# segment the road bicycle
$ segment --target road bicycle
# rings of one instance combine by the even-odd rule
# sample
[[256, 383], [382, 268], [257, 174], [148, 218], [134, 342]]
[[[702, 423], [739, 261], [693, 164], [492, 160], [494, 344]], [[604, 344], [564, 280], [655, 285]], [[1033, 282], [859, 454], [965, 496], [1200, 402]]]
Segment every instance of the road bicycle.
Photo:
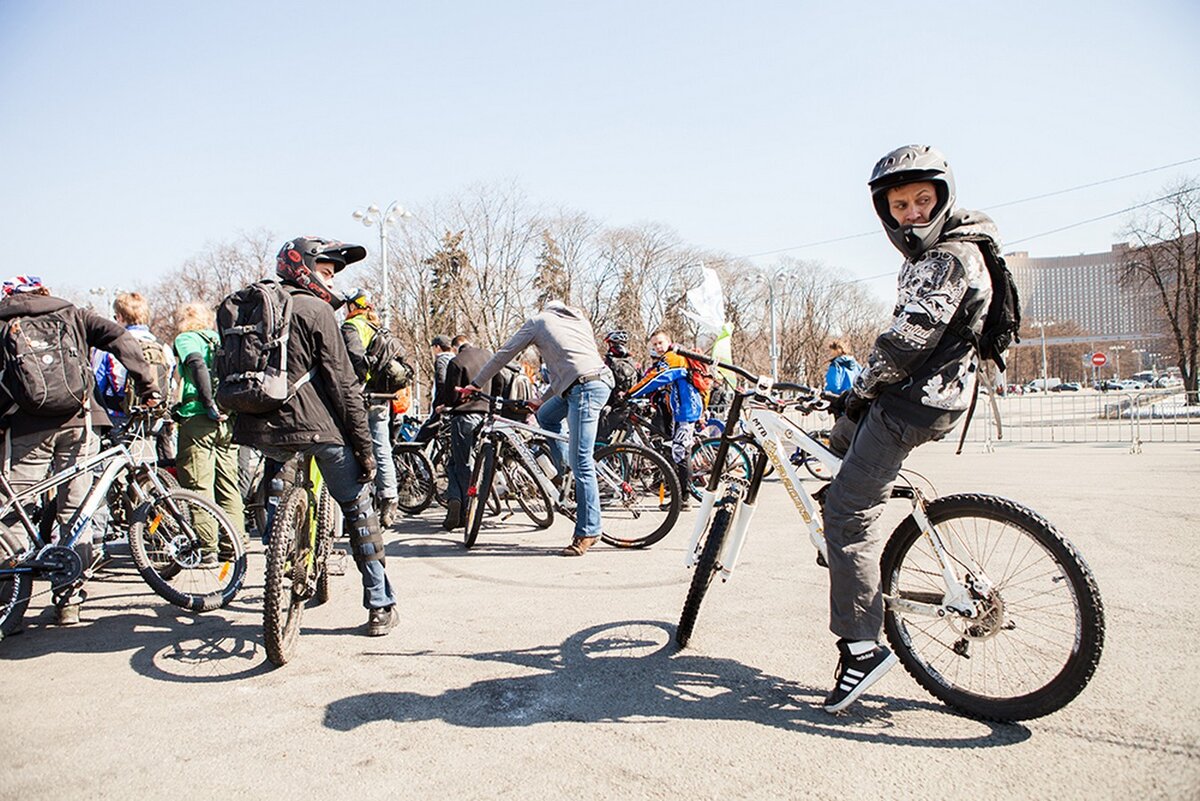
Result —
[[[19, 491], [14, 488], [7, 475], [0, 472], [0, 579], [0, 639], [17, 631], [31, 598], [49, 591], [57, 607], [86, 594], [83, 589], [103, 557], [103, 552], [93, 552], [90, 541], [80, 542], [85, 534], [90, 538], [92, 521], [114, 485], [120, 483], [128, 497], [129, 549], [140, 575], [157, 594], [177, 606], [194, 611], [207, 611], [226, 605], [241, 588], [247, 566], [242, 536], [215, 503], [193, 492], [169, 488], [153, 465], [137, 460], [125, 441], [118, 440], [98, 453]], [[66, 526], [66, 534], [55, 539], [52, 525], [40, 532], [28, 512], [40, 498], [79, 477], [96, 472], [86, 496]], [[203, 564], [205, 535], [217, 546], [217, 564]], [[34, 580], [49, 581], [49, 589], [33, 593]], [[147, 409], [133, 409], [130, 417], [149, 415]]]
[[[484, 393], [475, 393], [490, 404], [476, 435], [476, 451], [467, 495], [464, 543], [467, 548], [474, 546], [484, 517], [484, 500], [492, 496], [495, 476], [505, 475], [505, 488], [541, 527], [549, 527], [556, 511], [574, 520], [572, 472], [559, 477], [549, 457], [549, 441], [569, 442], [569, 437], [499, 416], [501, 408], [530, 409], [523, 401], [512, 401]], [[625, 442], [607, 445], [594, 451], [602, 525], [601, 540], [620, 548], [645, 548], [659, 541], [671, 530], [679, 516], [681, 501], [679, 482], [670, 464], [659, 454], [649, 448]]]
[[278, 666], [286, 664], [294, 653], [305, 608], [308, 604], [321, 605], [329, 601], [333, 546], [341, 520], [340, 508], [329, 493], [315, 459], [310, 456], [296, 455], [281, 468], [295, 476], [282, 497], [273, 519], [267, 551], [264, 597], [264, 640], [269, 661]]
[[[1097, 668], [1103, 645], [1105, 624], [1101, 597], [1093, 575], [1077, 549], [1044, 517], [1010, 500], [983, 494], [958, 494], [928, 499], [913, 482], [917, 474], [905, 470], [891, 496], [911, 501], [912, 512], [887, 539], [881, 559], [886, 637], [908, 672], [926, 690], [951, 707], [974, 717], [1003, 721], [1025, 720], [1049, 714], [1065, 706], [1084, 689]], [[688, 646], [700, 605], [714, 578], [730, 579], [744, 546], [768, 463], [774, 464], [823, 564], [827, 555], [820, 507], [826, 485], [810, 496], [787, 455], [796, 445], [817, 458], [836, 476], [841, 460], [783, 413], [789, 406], [804, 414], [825, 409], [829, 398], [803, 385], [777, 383], [731, 364], [718, 364], [749, 382], [733, 396], [721, 447], [741, 442], [756, 453], [750, 480], [721, 482], [719, 476], [710, 477], [686, 552], [686, 564], [695, 568], [675, 636], [679, 647]], [[797, 393], [797, 399], [783, 403], [772, 392], [783, 390]], [[680, 350], [690, 358], [709, 358]]]

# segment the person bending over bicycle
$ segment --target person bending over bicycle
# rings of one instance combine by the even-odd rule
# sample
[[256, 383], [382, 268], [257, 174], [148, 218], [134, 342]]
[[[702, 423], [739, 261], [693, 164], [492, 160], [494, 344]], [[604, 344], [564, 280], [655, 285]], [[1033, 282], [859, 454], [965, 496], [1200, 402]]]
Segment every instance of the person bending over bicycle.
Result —
[[475, 375], [463, 394], [480, 390], [515, 356], [531, 344], [537, 346], [548, 371], [550, 382], [538, 405], [538, 424], [548, 431], [561, 432], [566, 422], [570, 445], [557, 440], [550, 440], [552, 459], [560, 475], [568, 463], [574, 476], [576, 501], [575, 528], [572, 543], [559, 552], [565, 556], [581, 556], [598, 540], [601, 530], [600, 500], [594, 456], [597, 427], [601, 410], [608, 399], [614, 384], [613, 375], [599, 354], [592, 326], [581, 309], [568, 306], [559, 301], [548, 301], [540, 312], [525, 322], [518, 330]]
[[876, 164], [869, 181], [874, 207], [892, 244], [906, 257], [899, 276], [899, 294], [891, 326], [878, 336], [861, 372], [833, 406], [858, 424], [843, 463], [824, 500], [824, 522], [829, 554], [831, 631], [838, 636], [839, 661], [834, 686], [823, 705], [830, 712], [842, 711], [894, 664], [897, 658], [879, 641], [883, 625], [883, 603], [879, 562], [882, 543], [876, 524], [905, 458], [918, 445], [944, 437], [956, 424], [971, 401], [979, 364], [973, 344], [949, 330], [960, 321], [979, 335], [991, 296], [991, 280], [981, 250], [972, 239], [987, 238], [1000, 245], [995, 225], [983, 214], [955, 209], [955, 182], [946, 158], [931, 146], [911, 145], [891, 151]]
[[696, 423], [703, 417], [704, 407], [703, 397], [691, 381], [687, 359], [672, 350], [671, 335], [664, 330], [658, 330], [649, 337], [649, 351], [657, 359], [646, 375], [632, 387], [629, 393], [630, 398], [648, 397], [661, 390], [667, 391], [673, 424], [672, 437], [672, 457], [681, 488], [682, 509], [690, 507], [691, 456], [696, 434]]
[[[14, 346], [23, 357], [20, 363], [3, 365], [3, 397], [9, 408], [5, 416], [8, 459], [3, 466], [17, 492], [100, 451], [93, 427], [110, 425], [106, 412], [92, 400], [96, 380], [88, 359], [88, 347], [113, 353], [127, 371], [144, 405], [154, 407], [162, 400], [154, 373], [143, 357], [141, 343], [118, 323], [51, 295], [36, 276], [17, 276], [3, 283], [3, 299], [0, 303], [0, 338], [7, 353]], [[91, 486], [93, 475], [85, 472], [58, 490], [56, 515], [62, 538], [70, 534], [65, 529]], [[57, 599], [57, 622], [62, 625], [78, 624], [82, 595]], [[93, 563], [92, 537], [84, 535], [78, 541], [77, 549], [85, 568]]]
[[379, 520], [372, 502], [372, 484], [376, 468], [365, 404], [333, 310], [343, 302], [333, 291], [334, 273], [366, 257], [365, 247], [310, 237], [298, 237], [286, 242], [278, 254], [276, 272], [293, 301], [287, 352], [287, 375], [294, 392], [277, 411], [261, 414], [240, 413], [235, 417], [234, 442], [257, 447], [270, 461], [271, 485], [276, 503], [283, 488], [278, 469], [296, 453], [315, 458], [330, 493], [342, 508], [354, 560], [362, 576], [364, 606], [369, 610], [367, 632], [371, 636], [386, 635], [398, 622], [393, 592], [385, 568], [384, 544]]

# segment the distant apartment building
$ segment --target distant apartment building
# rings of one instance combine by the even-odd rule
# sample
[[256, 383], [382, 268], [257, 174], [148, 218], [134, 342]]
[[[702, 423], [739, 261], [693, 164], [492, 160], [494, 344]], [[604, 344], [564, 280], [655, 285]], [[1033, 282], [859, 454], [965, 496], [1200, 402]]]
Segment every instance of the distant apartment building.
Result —
[[1117, 268], [1128, 246], [1123, 243], [1114, 245], [1109, 252], [1071, 256], [1031, 257], [1024, 251], [1008, 253], [1005, 257], [1022, 298], [1024, 319], [1031, 322], [1077, 323], [1085, 334], [1101, 336], [1121, 336], [1133, 341], [1153, 338], [1158, 329], [1155, 299], [1149, 290], [1123, 287], [1119, 282]]

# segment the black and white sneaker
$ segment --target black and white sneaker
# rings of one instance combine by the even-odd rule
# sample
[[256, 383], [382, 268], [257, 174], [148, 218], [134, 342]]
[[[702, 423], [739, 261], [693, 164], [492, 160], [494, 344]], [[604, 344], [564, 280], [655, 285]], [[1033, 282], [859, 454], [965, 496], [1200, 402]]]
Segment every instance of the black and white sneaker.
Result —
[[823, 707], [827, 712], [834, 713], [842, 711], [852, 703], [870, 686], [880, 678], [897, 662], [897, 658], [886, 646], [878, 645], [872, 650], [856, 656], [850, 653], [847, 641], [839, 640], [837, 646], [841, 654], [835, 675], [835, 685], [826, 698]]

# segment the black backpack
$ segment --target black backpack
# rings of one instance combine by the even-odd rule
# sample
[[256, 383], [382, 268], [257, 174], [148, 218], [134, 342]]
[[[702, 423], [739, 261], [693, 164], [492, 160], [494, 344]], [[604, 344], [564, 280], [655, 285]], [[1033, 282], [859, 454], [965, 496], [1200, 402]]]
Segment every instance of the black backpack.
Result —
[[[975, 237], [970, 236], [954, 239], [977, 244], [982, 254], [991, 279], [992, 294], [980, 334], [976, 336], [967, 323], [968, 310], [962, 305], [947, 328], [950, 332], [972, 344], [982, 360], [991, 360], [1002, 373], [1006, 368], [1004, 354], [1010, 345], [1020, 342], [1019, 335], [1021, 316], [1019, 294], [1013, 277], [992, 239], [984, 236]], [[977, 402], [980, 382], [977, 378], [956, 451], [956, 455], [961, 453]], [[999, 437], [1003, 438], [994, 393], [991, 397]]]
[[638, 380], [639, 372], [634, 359], [630, 356], [615, 356], [608, 354], [605, 359], [614, 376], [614, 391], [623, 394], [627, 393]]
[[365, 385], [370, 392], [393, 393], [409, 385], [413, 369], [403, 360], [403, 349], [399, 340], [386, 327], [379, 327], [375, 332], [365, 350], [365, 356], [368, 367], [368, 379]]
[[214, 368], [218, 381], [216, 402], [226, 410], [256, 414], [278, 410], [315, 374], [312, 370], [293, 385], [288, 383], [287, 354], [292, 314], [292, 297], [285, 287], [275, 281], [260, 281], [228, 295], [218, 306], [216, 318], [221, 344], [215, 355]]
[[73, 307], [67, 306], [44, 314], [16, 317], [6, 321], [0, 331], [0, 388], [11, 397], [17, 408], [32, 415], [48, 417], [60, 417], [74, 414], [85, 408], [94, 386], [94, 378], [88, 358], [88, 348], [73, 317]]
[[1002, 373], [1006, 368], [1004, 353], [1012, 344], [1020, 342], [1019, 333], [1021, 319], [1020, 302], [1017, 287], [1003, 257], [996, 248], [993, 239], [986, 237], [964, 237], [953, 241], [965, 241], [977, 244], [983, 256], [991, 278], [992, 296], [984, 319], [981, 334], [977, 337], [967, 324], [965, 308], [961, 307], [948, 327], [951, 332], [971, 343], [976, 349], [981, 359], [993, 361]]

